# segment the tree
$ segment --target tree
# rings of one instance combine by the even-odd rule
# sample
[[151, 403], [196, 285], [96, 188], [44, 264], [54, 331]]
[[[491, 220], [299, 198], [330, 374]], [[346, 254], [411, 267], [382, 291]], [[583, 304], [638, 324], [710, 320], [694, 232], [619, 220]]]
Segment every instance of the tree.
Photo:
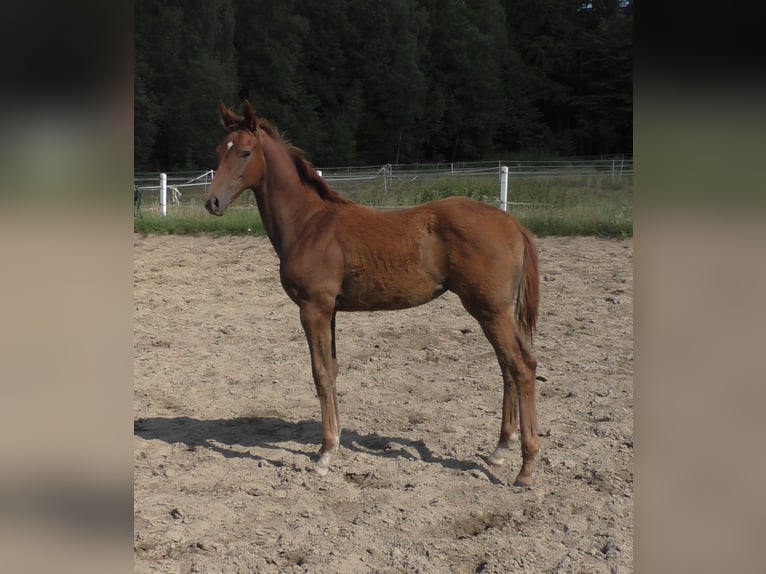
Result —
[[215, 107], [218, 98], [236, 107], [245, 97], [318, 165], [488, 159], [508, 153], [582, 155], [632, 153], [632, 2], [625, 0], [314, 0], [271, 2], [264, 0], [137, 0], [135, 7], [135, 164], [138, 169], [212, 168], [214, 144], [221, 138]]
[[633, 74], [632, 37], [632, 2], [602, 1], [593, 3], [583, 14], [585, 25], [583, 48], [577, 80], [579, 91], [573, 102], [573, 112], [577, 118], [574, 130], [579, 154], [602, 154], [623, 153], [632, 149], [632, 78]]
[[311, 142], [311, 137], [318, 129], [318, 119], [315, 113], [315, 96], [307, 90], [300, 72], [301, 61], [304, 56], [304, 43], [309, 30], [309, 20], [299, 9], [302, 4], [292, 0], [277, 2], [262, 0], [236, 0], [236, 22], [235, 42], [239, 83], [238, 94], [240, 100], [248, 99], [259, 113], [275, 122], [291, 139], [300, 142]]
[[348, 47], [350, 67], [361, 80], [360, 84], [364, 113], [360, 120], [357, 136], [360, 159], [369, 162], [406, 162], [419, 160], [420, 121], [426, 104], [426, 82], [422, 68], [422, 40], [428, 34], [425, 14], [413, 0], [372, 1], [352, 0], [349, 4], [349, 14], [355, 25]]
[[145, 169], [192, 169], [213, 167], [215, 159], [210, 142], [220, 140], [220, 128], [214, 113], [216, 102], [223, 95], [233, 93], [236, 85], [236, 72], [233, 43], [234, 19], [230, 0], [189, 0], [182, 2], [170, 2], [159, 0], [139, 0], [136, 4], [136, 121], [134, 141], [136, 166]]
[[358, 155], [356, 134], [364, 110], [361, 78], [350, 62], [352, 26], [346, 0], [328, 0], [324, 2], [308, 2], [303, 5], [303, 13], [309, 24], [302, 57], [296, 69], [307, 94], [312, 94], [309, 102], [314, 120], [310, 125], [311, 129], [303, 131], [301, 140], [312, 160], [320, 165], [348, 165], [358, 161]]

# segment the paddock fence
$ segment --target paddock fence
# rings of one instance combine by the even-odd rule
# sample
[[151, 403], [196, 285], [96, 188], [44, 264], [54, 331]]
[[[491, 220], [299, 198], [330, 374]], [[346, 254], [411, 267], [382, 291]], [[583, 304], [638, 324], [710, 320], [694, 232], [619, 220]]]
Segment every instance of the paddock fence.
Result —
[[[633, 182], [633, 157], [618, 157], [586, 158], [540, 161], [508, 161], [413, 164], [391, 164], [372, 166], [334, 167], [317, 167], [317, 172], [340, 194], [360, 203], [383, 209], [394, 209], [435, 198], [431, 190], [438, 187], [445, 194], [466, 194], [465, 190], [474, 188], [483, 190], [479, 199], [505, 210], [511, 205], [535, 206], [527, 202], [515, 202], [513, 196], [514, 183], [533, 180], [541, 184], [566, 182], [574, 187], [599, 187]], [[134, 177], [134, 215], [144, 211], [165, 214], [204, 209], [202, 199], [215, 174], [213, 170], [202, 172], [150, 172], [136, 173]], [[257, 209], [253, 194], [247, 191], [229, 209]]]

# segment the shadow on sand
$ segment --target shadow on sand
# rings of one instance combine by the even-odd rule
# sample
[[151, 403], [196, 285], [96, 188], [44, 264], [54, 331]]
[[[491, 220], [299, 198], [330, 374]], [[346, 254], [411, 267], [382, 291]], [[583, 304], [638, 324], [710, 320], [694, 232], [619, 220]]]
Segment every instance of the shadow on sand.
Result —
[[[157, 439], [169, 443], [181, 443], [190, 448], [202, 447], [212, 449], [227, 457], [251, 458], [255, 460], [264, 460], [276, 466], [284, 466], [283, 461], [266, 458], [253, 453], [230, 448], [236, 445], [247, 448], [252, 447], [280, 450], [311, 457], [321, 443], [322, 433], [319, 421], [306, 421], [292, 422], [276, 417], [241, 417], [229, 419], [199, 420], [188, 416], [164, 418], [140, 418], [134, 421], [134, 434], [146, 440]], [[484, 474], [492, 484], [504, 484], [484, 466], [473, 462], [435, 455], [422, 440], [415, 441], [400, 437], [384, 436], [376, 433], [364, 435], [350, 429], [343, 429], [341, 436], [341, 446], [352, 451], [365, 453], [386, 458], [403, 458], [422, 461], [431, 464], [439, 464], [445, 468], [464, 471], [475, 470]], [[307, 446], [307, 450], [293, 450], [283, 443], [296, 442]]]

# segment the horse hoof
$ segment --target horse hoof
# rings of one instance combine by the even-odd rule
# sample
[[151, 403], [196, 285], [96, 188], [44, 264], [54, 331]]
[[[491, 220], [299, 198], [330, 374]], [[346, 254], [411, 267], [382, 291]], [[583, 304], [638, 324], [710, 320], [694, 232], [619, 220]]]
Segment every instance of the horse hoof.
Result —
[[522, 477], [520, 474], [515, 480], [513, 486], [518, 487], [531, 488], [532, 484], [532, 480], [531, 477]]
[[505, 457], [503, 453], [504, 449], [497, 448], [494, 452], [487, 457], [487, 461], [490, 465], [495, 466], [500, 466], [504, 465], [505, 461]]
[[319, 453], [316, 461], [314, 467], [315, 471], [321, 476], [327, 475], [329, 471], [331, 455], [329, 452], [326, 451]]

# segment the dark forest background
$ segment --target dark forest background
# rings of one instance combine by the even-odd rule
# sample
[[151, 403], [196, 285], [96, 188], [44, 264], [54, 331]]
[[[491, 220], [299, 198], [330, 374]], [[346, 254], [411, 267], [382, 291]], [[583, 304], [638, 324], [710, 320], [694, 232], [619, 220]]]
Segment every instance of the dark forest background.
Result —
[[135, 7], [135, 169], [146, 171], [215, 168], [214, 150], [223, 136], [216, 109], [219, 98], [236, 109], [246, 97], [318, 166], [606, 155], [632, 154], [633, 2], [612, 0], [410, 0], [137, 0]]

